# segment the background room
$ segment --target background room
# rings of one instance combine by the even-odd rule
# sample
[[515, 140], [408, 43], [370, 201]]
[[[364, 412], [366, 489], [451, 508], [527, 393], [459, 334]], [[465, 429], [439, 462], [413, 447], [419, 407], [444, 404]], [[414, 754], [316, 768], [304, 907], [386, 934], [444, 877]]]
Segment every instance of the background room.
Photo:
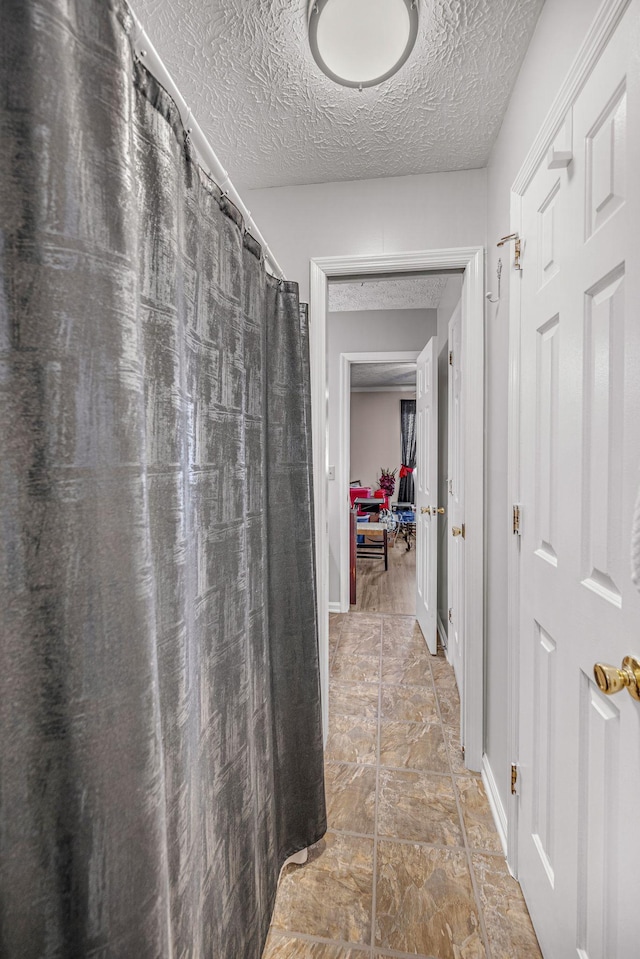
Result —
[[[374, 494], [380, 487], [381, 468], [395, 471], [395, 488], [388, 505], [394, 511], [400, 490], [400, 471], [404, 463], [401, 424], [401, 401], [415, 401], [416, 381], [416, 358], [434, 336], [438, 358], [438, 499], [446, 504], [447, 489], [449, 324], [460, 302], [463, 277], [455, 272], [422, 272], [391, 276], [332, 278], [329, 283], [327, 334], [329, 458], [335, 480], [329, 483], [329, 572], [331, 609], [344, 612], [349, 608], [348, 527], [349, 489], [356, 481]], [[399, 525], [389, 538], [387, 571], [382, 558], [362, 557], [357, 560], [357, 575], [360, 587], [354, 609], [416, 615], [416, 560], [414, 524]], [[446, 623], [448, 619], [446, 525], [444, 516], [438, 518], [438, 606], [442, 643], [446, 643]]]

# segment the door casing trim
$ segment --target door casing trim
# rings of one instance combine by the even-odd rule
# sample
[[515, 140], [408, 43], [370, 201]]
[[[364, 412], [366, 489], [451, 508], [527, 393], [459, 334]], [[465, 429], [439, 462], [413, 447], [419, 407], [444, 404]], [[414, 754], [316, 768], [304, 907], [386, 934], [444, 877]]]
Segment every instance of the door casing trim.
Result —
[[341, 276], [430, 270], [463, 269], [465, 273], [462, 296], [464, 364], [463, 369], [465, 468], [465, 612], [464, 713], [461, 718], [465, 749], [465, 762], [471, 770], [481, 771], [484, 742], [484, 565], [485, 543], [484, 516], [484, 249], [480, 247], [463, 247], [396, 253], [313, 258], [310, 262], [310, 352], [312, 407], [312, 442], [314, 469], [316, 556], [318, 591], [318, 621], [324, 728], [328, 729], [328, 572], [328, 403], [326, 350], [328, 279]]

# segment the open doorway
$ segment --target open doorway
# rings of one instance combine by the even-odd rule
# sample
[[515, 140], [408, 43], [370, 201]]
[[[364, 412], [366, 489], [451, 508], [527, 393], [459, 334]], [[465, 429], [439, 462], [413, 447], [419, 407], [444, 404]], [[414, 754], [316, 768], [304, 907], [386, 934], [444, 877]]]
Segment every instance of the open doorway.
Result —
[[[450, 442], [458, 449], [455, 417], [448, 417], [449, 401], [459, 414], [459, 397], [450, 381], [459, 368], [460, 354], [458, 342], [455, 367], [453, 363], [451, 323], [458, 332], [463, 277], [459, 274], [408, 275], [405, 282], [376, 281], [366, 293], [367, 281], [358, 281], [356, 299], [348, 294], [352, 284], [329, 287], [328, 339], [329, 389], [329, 459], [336, 466], [330, 466], [329, 501], [330, 543], [340, 543], [340, 552], [329, 557], [331, 566], [339, 565], [339, 603], [334, 589], [330, 610], [346, 612], [351, 606], [352, 610], [416, 615], [416, 556], [415, 479], [417, 475], [416, 424], [416, 362], [420, 348], [433, 339], [433, 374], [437, 384], [435, 400], [436, 418], [428, 431], [439, 439], [429, 458], [436, 462], [437, 480], [429, 496], [433, 514], [423, 532], [434, 537], [433, 565], [437, 571], [437, 594], [432, 597], [430, 648], [435, 648], [436, 629], [442, 646], [447, 647], [447, 626], [461, 606], [459, 595], [453, 598], [448, 587], [447, 511], [460, 469], [458, 453], [453, 458], [455, 475], [448, 475], [448, 453]], [[390, 527], [384, 564], [374, 549], [357, 549], [356, 577], [351, 576], [356, 551], [351, 549], [348, 511], [355, 497], [383, 497], [379, 481], [382, 467], [396, 474], [393, 491], [383, 505]], [[342, 346], [364, 341], [383, 347], [386, 338], [387, 351], [337, 353]], [[359, 522], [366, 521], [368, 512], [378, 519], [378, 508], [362, 503], [357, 508]], [[358, 542], [373, 545], [381, 535], [378, 531], [370, 537], [359, 531]], [[402, 352], [388, 350], [398, 344], [417, 348]], [[361, 311], [341, 310], [357, 304], [369, 307]], [[335, 384], [335, 369], [339, 365], [339, 394]], [[350, 335], [350, 326], [357, 329], [357, 336]]]
[[[350, 386], [343, 413], [349, 422], [348, 462], [349, 504], [356, 512], [359, 529], [355, 549], [351, 548], [348, 575], [352, 593], [350, 609], [354, 611], [392, 613], [416, 616], [416, 597], [415, 502], [413, 476], [416, 449], [415, 442], [416, 363], [397, 358], [395, 353], [381, 353], [375, 362], [358, 361], [359, 354], [342, 354], [342, 362], [349, 362]], [[365, 502], [367, 498], [378, 500], [378, 504]], [[345, 570], [341, 568], [340, 577], [343, 583]], [[350, 569], [355, 561], [355, 577]], [[380, 531], [381, 520], [386, 529]]]
[[[392, 277], [345, 277], [329, 281], [326, 316], [328, 409], [327, 425], [328, 485], [329, 610], [346, 613], [350, 604], [349, 574], [348, 487], [356, 479], [374, 492], [379, 485], [380, 469], [385, 467], [396, 473], [396, 485], [390, 506], [397, 502], [400, 484], [403, 488], [402, 500], [413, 506], [414, 486], [412, 474], [400, 481], [400, 472], [416, 469], [415, 450], [402, 452], [401, 401], [415, 401], [416, 376], [415, 362], [429, 340], [434, 339], [436, 352], [448, 356], [448, 321], [462, 294], [462, 271], [441, 273], [421, 270]], [[443, 423], [438, 431], [446, 450], [446, 411], [448, 366], [435, 364], [434, 374], [444, 383], [444, 403], [437, 404], [443, 413]], [[441, 457], [444, 471], [441, 485], [446, 486], [446, 457]], [[434, 509], [442, 498], [434, 491]], [[408, 606], [402, 612], [415, 613], [415, 606]], [[446, 620], [446, 601], [441, 606]]]
[[[464, 604], [466, 621], [464, 674], [465, 702], [462, 719], [465, 736], [466, 760], [470, 768], [480, 769], [482, 758], [483, 719], [483, 435], [483, 296], [482, 251], [479, 247], [455, 250], [437, 250], [406, 254], [393, 254], [370, 257], [335, 257], [311, 261], [311, 350], [316, 501], [316, 516], [321, 662], [325, 670], [325, 691], [328, 685], [328, 629], [330, 564], [335, 583], [339, 583], [339, 558], [343, 536], [338, 522], [333, 529], [329, 522], [333, 509], [332, 501], [337, 495], [336, 457], [329, 454], [329, 420], [332, 414], [331, 398], [336, 396], [339, 375], [330, 376], [327, 348], [329, 280], [338, 277], [362, 278], [422, 272], [463, 271], [461, 307], [461, 332], [466, 404], [461, 427], [461, 440], [468, 469], [465, 475], [466, 534], [463, 551], [470, 568], [464, 582]], [[376, 345], [370, 331], [360, 326], [353, 351], [370, 349]], [[388, 323], [383, 344], [387, 349], [399, 346], [397, 325]], [[426, 340], [423, 328], [423, 338], [414, 344], [413, 355]], [[437, 510], [437, 492], [430, 490], [434, 500], [429, 509]], [[437, 321], [433, 336], [437, 337]]]
[[[327, 315], [329, 510], [330, 611], [411, 615], [417, 620], [427, 648], [435, 656], [440, 644], [454, 669], [462, 710], [464, 706], [465, 561], [464, 468], [462, 372], [462, 271], [442, 273], [426, 271], [384, 278], [351, 277], [329, 282]], [[360, 344], [378, 347], [376, 351], [341, 352]], [[396, 352], [396, 346], [413, 348]]]

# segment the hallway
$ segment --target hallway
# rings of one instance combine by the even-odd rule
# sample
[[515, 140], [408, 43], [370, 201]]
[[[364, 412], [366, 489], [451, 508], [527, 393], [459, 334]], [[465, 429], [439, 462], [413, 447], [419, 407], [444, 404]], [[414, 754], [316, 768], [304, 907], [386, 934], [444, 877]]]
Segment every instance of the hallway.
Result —
[[307, 865], [288, 867], [282, 875], [269, 938], [262, 959], [359, 959], [363, 957], [435, 957], [441, 959], [539, 959], [540, 952], [518, 884], [509, 876], [480, 777], [463, 768], [459, 745], [459, 701], [451, 667], [442, 655], [434, 659], [427, 652], [419, 628], [412, 617], [357, 612], [330, 616], [330, 730], [326, 752], [326, 784], [329, 832], [311, 851]]
[[357, 566], [356, 604], [351, 608], [355, 612], [405, 614], [414, 615], [416, 606], [416, 558], [415, 541], [410, 550], [406, 550], [406, 543], [399, 533], [388, 551], [388, 570], [385, 572], [383, 563], [379, 560], [367, 558], [358, 558]]

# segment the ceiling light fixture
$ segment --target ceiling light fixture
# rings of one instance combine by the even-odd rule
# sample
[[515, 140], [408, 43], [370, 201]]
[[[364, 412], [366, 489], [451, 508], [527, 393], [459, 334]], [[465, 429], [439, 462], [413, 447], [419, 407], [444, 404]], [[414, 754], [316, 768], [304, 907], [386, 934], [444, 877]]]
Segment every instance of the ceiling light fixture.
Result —
[[311, 0], [309, 8], [309, 40], [312, 53], [321, 70], [337, 84], [361, 89], [379, 84], [396, 73], [407, 60], [415, 43], [418, 27], [417, 0]]

